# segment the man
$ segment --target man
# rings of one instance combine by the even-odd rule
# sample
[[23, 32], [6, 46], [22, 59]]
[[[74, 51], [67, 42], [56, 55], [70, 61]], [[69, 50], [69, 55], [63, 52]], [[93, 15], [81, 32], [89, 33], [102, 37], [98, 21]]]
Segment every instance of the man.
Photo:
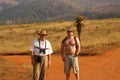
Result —
[[78, 59], [78, 55], [80, 51], [80, 43], [78, 38], [73, 35], [73, 31], [70, 29], [68, 29], [67, 32], [67, 37], [64, 38], [61, 44], [61, 53], [62, 59], [64, 62], [64, 71], [66, 75], [66, 80], [69, 80], [70, 78], [70, 70], [72, 66], [73, 68], [73, 70], [76, 77], [76, 80], [79, 80], [79, 68]]
[[46, 73], [47, 67], [50, 67], [51, 63], [51, 55], [53, 52], [50, 42], [47, 40], [46, 41], [46, 37], [48, 34], [47, 35], [46, 30], [41, 30], [38, 32], [39, 38], [35, 39], [32, 43], [31, 51], [32, 53], [31, 54], [31, 58], [33, 66], [33, 80], [45, 80], [46, 78]]

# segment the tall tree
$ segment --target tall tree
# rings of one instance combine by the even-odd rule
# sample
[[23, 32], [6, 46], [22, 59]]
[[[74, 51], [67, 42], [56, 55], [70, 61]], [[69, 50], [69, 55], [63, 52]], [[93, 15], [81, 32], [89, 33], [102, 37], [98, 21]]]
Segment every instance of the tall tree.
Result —
[[78, 37], [81, 43], [81, 38], [80, 40], [82, 28], [83, 24], [82, 21], [84, 20], [84, 16], [82, 15], [78, 16], [75, 18], [76, 29], [77, 28]]

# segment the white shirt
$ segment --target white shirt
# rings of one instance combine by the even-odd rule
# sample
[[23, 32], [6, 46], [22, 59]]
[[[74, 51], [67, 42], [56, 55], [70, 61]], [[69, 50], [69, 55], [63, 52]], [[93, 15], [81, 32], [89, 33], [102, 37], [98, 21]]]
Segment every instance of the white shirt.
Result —
[[40, 48], [44, 48], [45, 50], [45, 43], [46, 45], [46, 50], [44, 55], [48, 55], [53, 53], [53, 52], [50, 42], [48, 40], [42, 41], [40, 39], [40, 47], [39, 46], [39, 40], [37, 39], [36, 39], [32, 42], [31, 51], [34, 51], [36, 53], [33, 55], [44, 56], [39, 53], [39, 48]]

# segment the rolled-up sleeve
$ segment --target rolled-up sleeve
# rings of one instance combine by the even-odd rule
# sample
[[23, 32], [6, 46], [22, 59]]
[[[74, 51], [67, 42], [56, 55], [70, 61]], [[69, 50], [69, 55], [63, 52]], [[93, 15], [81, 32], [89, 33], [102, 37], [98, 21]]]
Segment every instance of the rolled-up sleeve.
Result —
[[53, 52], [52, 47], [49, 41], [48, 42], [48, 53], [46, 54], [52, 54]]

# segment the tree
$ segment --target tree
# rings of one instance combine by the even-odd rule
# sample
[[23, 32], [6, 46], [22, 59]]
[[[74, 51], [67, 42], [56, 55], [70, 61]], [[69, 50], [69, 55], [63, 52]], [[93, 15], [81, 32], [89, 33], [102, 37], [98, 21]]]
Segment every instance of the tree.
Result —
[[75, 18], [76, 29], [77, 28], [78, 37], [80, 41], [81, 42], [80, 36], [81, 38], [82, 25], [83, 27], [82, 21], [84, 20], [84, 16], [82, 15], [78, 16]]

